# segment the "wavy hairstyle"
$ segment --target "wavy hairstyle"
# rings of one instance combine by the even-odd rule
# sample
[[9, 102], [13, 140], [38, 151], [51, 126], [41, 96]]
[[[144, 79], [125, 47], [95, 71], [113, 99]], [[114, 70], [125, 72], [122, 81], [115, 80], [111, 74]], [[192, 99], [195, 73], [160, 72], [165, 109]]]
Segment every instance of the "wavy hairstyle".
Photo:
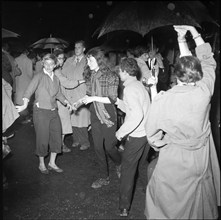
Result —
[[189, 83], [194, 83], [202, 79], [203, 75], [202, 67], [200, 61], [197, 57], [191, 56], [186, 56], [179, 58], [175, 66], [174, 73], [178, 79], [182, 82]]
[[[99, 70], [103, 72], [104, 73], [110, 73], [111, 71], [107, 64], [107, 61], [105, 57], [105, 53], [104, 50], [103, 50], [99, 47], [95, 47], [91, 49], [86, 53], [86, 57], [88, 57], [93, 56], [96, 60], [99, 67]], [[89, 79], [91, 75], [91, 72], [88, 66], [87, 64], [84, 70], [84, 74], [83, 74], [85, 79]]]

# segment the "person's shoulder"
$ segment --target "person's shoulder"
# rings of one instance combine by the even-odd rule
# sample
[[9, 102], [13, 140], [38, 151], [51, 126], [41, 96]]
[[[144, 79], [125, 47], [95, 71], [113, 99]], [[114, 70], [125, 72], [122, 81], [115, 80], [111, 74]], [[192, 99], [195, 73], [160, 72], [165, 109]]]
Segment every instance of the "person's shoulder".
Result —
[[153, 102], [157, 102], [161, 101], [166, 97], [168, 93], [165, 91], [159, 91], [161, 92], [157, 93], [158, 94], [154, 97]]
[[45, 74], [43, 73], [43, 69], [42, 71], [39, 71], [35, 73], [33, 78], [38, 79], [42, 78]]
[[111, 81], [115, 80], [119, 80], [119, 78], [116, 72], [114, 71], [108, 70], [106, 74], [106, 75], [109, 79]]

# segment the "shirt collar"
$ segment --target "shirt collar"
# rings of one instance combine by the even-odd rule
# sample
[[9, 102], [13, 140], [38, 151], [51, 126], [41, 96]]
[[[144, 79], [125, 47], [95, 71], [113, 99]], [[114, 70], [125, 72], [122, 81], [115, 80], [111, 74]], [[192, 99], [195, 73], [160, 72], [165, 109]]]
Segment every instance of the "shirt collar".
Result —
[[76, 61], [74, 62], [77, 62], [77, 58], [78, 59], [80, 63], [81, 59], [85, 56], [83, 55], [80, 56], [76, 56], [74, 60]]
[[137, 81], [137, 78], [135, 77], [129, 77], [123, 84], [125, 87], [132, 82]]
[[49, 73], [44, 69], [46, 68], [43, 68], [43, 72], [47, 75], [53, 80], [54, 73], [53, 71], [51, 76], [50, 74], [51, 73]]

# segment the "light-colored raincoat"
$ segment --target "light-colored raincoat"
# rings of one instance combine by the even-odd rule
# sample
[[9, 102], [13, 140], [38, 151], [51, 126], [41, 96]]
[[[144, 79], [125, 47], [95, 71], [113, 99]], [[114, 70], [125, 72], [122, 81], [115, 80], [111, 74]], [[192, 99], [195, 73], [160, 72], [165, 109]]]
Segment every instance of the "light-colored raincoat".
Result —
[[149, 142], [156, 145], [161, 146], [158, 161], [146, 189], [146, 197], [145, 214], [148, 219], [214, 219], [218, 218], [217, 205], [220, 205], [220, 170], [215, 147], [211, 131], [211, 126], [209, 121], [210, 101], [214, 90], [215, 72], [216, 63], [213, 58], [210, 45], [206, 43], [196, 48], [196, 54], [201, 61], [204, 77], [194, 86], [175, 86], [166, 92], [160, 93], [156, 96], [152, 103], [149, 113], [146, 128], [147, 137]]

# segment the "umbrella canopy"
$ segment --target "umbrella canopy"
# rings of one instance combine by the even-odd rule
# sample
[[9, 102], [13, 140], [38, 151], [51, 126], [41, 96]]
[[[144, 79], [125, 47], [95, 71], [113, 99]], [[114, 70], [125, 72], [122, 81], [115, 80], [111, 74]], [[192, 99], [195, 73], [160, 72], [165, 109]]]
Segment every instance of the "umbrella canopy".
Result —
[[99, 33], [98, 38], [105, 34], [113, 31], [122, 30], [128, 30], [136, 32], [143, 36], [147, 34], [149, 31], [159, 27], [170, 25], [190, 25], [200, 27], [200, 23], [203, 21], [208, 21], [213, 22], [213, 19], [209, 16], [205, 6], [201, 2], [197, 1], [176, 1], [172, 2], [164, 1], [135, 1], [127, 3], [120, 3], [109, 15], [101, 27], [96, 30], [94, 34]]
[[35, 48], [47, 49], [51, 49], [51, 50], [57, 47], [58, 46], [65, 48], [69, 46], [69, 43], [66, 41], [60, 38], [56, 38], [51, 36], [48, 38], [44, 38], [39, 40], [31, 45], [30, 46], [30, 47]]
[[2, 28], [2, 38], [18, 37], [20, 36], [20, 35], [16, 33], [6, 29]]

